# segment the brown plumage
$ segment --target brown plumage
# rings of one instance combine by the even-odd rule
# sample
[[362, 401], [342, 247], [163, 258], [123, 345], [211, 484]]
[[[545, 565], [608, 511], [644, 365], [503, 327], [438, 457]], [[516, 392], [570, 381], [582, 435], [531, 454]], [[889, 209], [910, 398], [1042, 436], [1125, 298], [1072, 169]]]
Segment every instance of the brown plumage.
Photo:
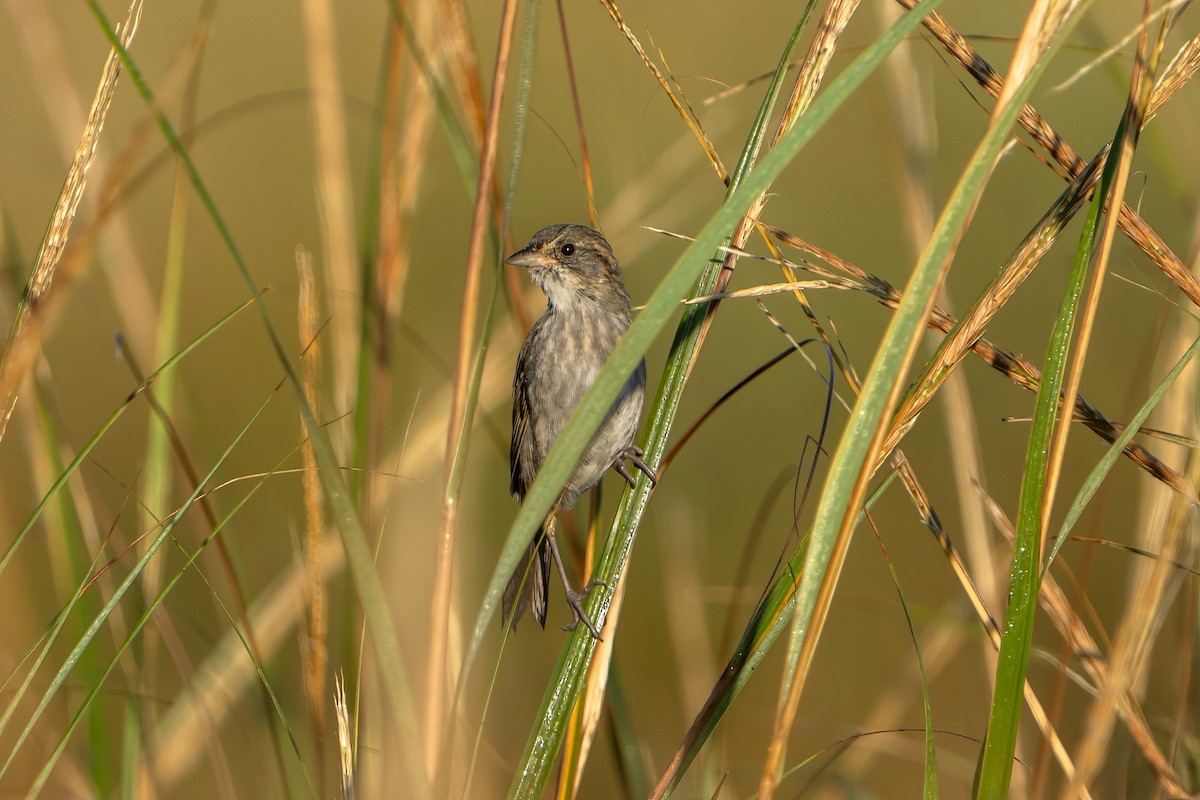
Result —
[[[506, 263], [528, 268], [532, 279], [548, 297], [548, 307], [527, 336], [518, 357], [514, 380], [513, 437], [510, 451], [511, 493], [521, 502], [565, 423], [630, 324], [632, 308], [619, 265], [607, 241], [598, 232], [579, 225], [554, 225], [537, 232], [527, 247], [510, 256]], [[642, 451], [633, 445], [645, 393], [645, 363], [641, 361], [625, 385], [563, 492], [561, 507], [569, 509], [613, 467], [633, 486], [634, 480], [624, 462], [628, 460], [653, 480], [653, 473], [641, 459]], [[600, 633], [581, 608], [582, 595], [571, 588], [557, 548], [553, 514], [534, 537], [503, 594], [503, 619], [513, 627], [529, 607], [544, 628], [551, 563], [557, 565], [574, 618], [567, 630], [582, 622], [597, 639]]]

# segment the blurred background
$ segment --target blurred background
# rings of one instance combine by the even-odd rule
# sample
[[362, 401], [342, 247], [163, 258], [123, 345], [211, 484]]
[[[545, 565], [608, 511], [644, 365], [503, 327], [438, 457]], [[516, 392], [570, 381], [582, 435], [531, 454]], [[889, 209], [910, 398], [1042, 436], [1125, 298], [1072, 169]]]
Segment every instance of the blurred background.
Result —
[[[55, 766], [46, 796], [115, 796], [133, 782], [140, 797], [336, 795], [333, 672], [362, 693], [361, 795], [384, 796], [399, 765], [397, 733], [380, 719], [380, 685], [328, 509], [324, 717], [306, 705], [304, 675], [315, 648], [305, 623], [302, 420], [261, 317], [251, 308], [213, 327], [252, 296], [211, 216], [188, 186], [128, 73], [116, 90], [73, 233], [98, 232], [96, 245], [56, 307], [39, 362], [0, 443], [0, 537], [11, 552], [0, 583], [0, 661], [5, 705], [20, 697], [0, 737], [6, 755], [86, 623], [135, 565], [146, 534], [188, 498], [194, 486], [168, 448], [144, 393], [102, 434], [59, 501], [37, 511], [53, 480], [123, 404], [145, 375], [197, 337], [207, 337], [172, 369], [168, 411], [182, 448], [208, 485], [225, 552], [208, 547], [190, 571], [183, 556], [212, 532], [212, 522], [193, 506], [155, 557], [160, 581], [180, 577], [156, 618], [101, 685], [95, 679], [148, 601], [139, 581], [41, 716], [0, 783], [5, 796], [24, 794], [93, 685], [101, 692]], [[353, 273], [334, 271], [323, 229], [311, 78], [313, 50], [300, 3], [148, 4], [130, 52], [186, 145], [292, 359], [300, 358], [298, 247], [311, 252], [319, 289], [320, 410], [372, 543], [420, 712], [426, 687], [452, 379], [461, 324], [479, 149], [473, 131], [491, 89], [500, 21], [499, 4], [472, 1], [404, 4], [413, 38], [446, 85], [447, 106], [422, 93], [422, 71], [386, 3], [337, 3], [330, 28], [341, 103], [351, 256], [357, 266], [378, 257], [378, 230], [399, 227], [402, 251], [378, 352], [366, 450], [360, 448], [359, 322], [368, 303]], [[791, 357], [737, 394], [707, 421], [660, 479], [637, 537], [612, 667], [614, 710], [598, 731], [578, 796], [630, 797], [658, 778], [716, 679], [778, 561], [792, 554], [816, 504], [798, 505], [826, 402], [821, 377]], [[816, 757], [782, 785], [793, 796], [911, 797], [921, 790], [923, 720], [914, 645], [887, 561], [890, 557], [924, 655], [945, 796], [967, 796], [989, 709], [993, 654], [948, 563], [899, 485], [892, 486], [854, 541], [789, 746], [790, 763]], [[835, 114], [774, 185], [763, 218], [902, 288], [935, 218], [986, 126], [992, 102], [922, 29]], [[635, 304], [647, 297], [686, 245], [646, 227], [694, 235], [720, 204], [725, 189], [693, 136], [601, 3], [568, 3], [565, 12], [599, 224], [620, 259]], [[74, 154], [110, 43], [88, 5], [6, 0], [0, 19], [0, 193], [4, 263], [0, 317], [11, 321]], [[630, 29], [676, 82], [729, 168], [735, 162], [800, 7], [770, 0], [717, 11], [670, 0], [621, 7]], [[457, 510], [446, 661], [455, 675], [516, 506], [508, 494], [509, 383], [525, 315], [541, 313], [543, 297], [519, 273], [497, 302]], [[504, 256], [548, 223], [590, 221], [586, 185], [557, 4], [542, 3], [522, 160], [511, 186], [516, 52], [498, 138], [498, 215], [511, 197], [506, 237], [483, 250], [481, 323]], [[1115, 421], [1131, 417], [1195, 333], [1192, 308], [1133, 244], [1118, 236], [1081, 393]], [[495, 620], [452, 726], [456, 793], [483, 724], [469, 797], [501, 797], [512, 778], [570, 619], [556, 586], [545, 632], [527, 620], [502, 649]], [[1030, 101], [1087, 160], [1112, 137], [1126, 101], [1140, 3], [1092, 3]], [[945, 306], [967, 309], [1065, 186], [1040, 154], [1017, 142], [1001, 160], [948, 274]], [[1145, 129], [1127, 199], [1187, 265], [1195, 265], [1200, 93], [1188, 84]], [[981, 469], [967, 477], [1013, 519], [1029, 427], [1035, 397], [975, 358], [962, 365]], [[686, 797], [746, 797], [756, 789], [775, 708], [783, 651], [766, 658], [681, 786]], [[675, 440], [729, 389], [789, 344], [753, 300], [723, 303], [678, 410]], [[1194, 572], [1182, 589], [1142, 681], [1150, 727], [1196, 768]], [[1077, 221], [986, 331], [992, 342], [1041, 364], [1080, 226]], [[1081, 615], [1102, 643], [1120, 620], [1139, 555], [1093, 543], [1068, 542], [1061, 553]], [[935, 399], [902, 445], [953, 540], [962, 535], [965, 502], [946, 405]], [[1170, 491], [1122, 460], [1075, 530], [1081, 536], [1132, 544]], [[814, 291], [809, 300], [862, 375], [893, 312], [860, 292]], [[945, 1], [940, 13], [1003, 73], [1029, 4]], [[1029, 680], [1052, 698], [1063, 741], [1078, 740], [1091, 699], [1077, 684], [1062, 685], [1062, 639], [1039, 617]], [[1154, 776], [1119, 725], [1095, 796], [1153, 796]], [[840, 39], [833, 75], [895, 18], [897, 4], [867, 0]], [[229, 634], [239, 601], [254, 611], [264, 674], [280, 710], [267, 712], [244, 647]], [[1106, 445], [1081, 427], [1073, 432], [1056, 521]], [[17, 695], [37, 646], [87, 576], [101, 572], [30, 685]], [[993, 572], [974, 576], [995, 613], [1002, 613], [1009, 545], [988, 520]], [[1017, 793], [1037, 767], [1059, 786], [1060, 774], [1038, 761], [1043, 741], [1031, 723], [1018, 748]], [[794, 297], [780, 293], [763, 302], [795, 340], [814, 335]], [[781, 281], [772, 264], [741, 260], [732, 288]], [[648, 353], [650, 388], [657, 385], [674, 324]], [[1181, 470], [1191, 449], [1148, 439], [1148, 447]], [[1197, 30], [1193, 8], [1168, 40], [1167, 59]], [[603, 485], [602, 532], [624, 485], [611, 475]], [[451, 69], [459, 45], [475, 50], [474, 76]], [[116, 175], [121, 195], [99, 223], [99, 200]], [[393, 185], [379, 152], [404, 142]], [[835, 405], [825, 448], [835, 447], [847, 412]], [[114, 23], [127, 9], [108, 0], [99, 5]], [[483, 106], [467, 103], [469, 85], [482, 87]], [[164, 319], [178, 331], [162, 350]], [[466, 39], [445, 32], [456, 18]]]

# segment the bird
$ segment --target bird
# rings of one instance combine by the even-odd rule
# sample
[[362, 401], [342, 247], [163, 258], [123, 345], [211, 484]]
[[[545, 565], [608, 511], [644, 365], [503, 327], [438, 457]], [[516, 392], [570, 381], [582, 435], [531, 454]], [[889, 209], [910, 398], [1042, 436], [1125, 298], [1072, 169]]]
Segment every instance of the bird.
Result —
[[[521, 503], [574, 409], [630, 325], [633, 309], [617, 258], [603, 234], [583, 225], [555, 224], [536, 232], [527, 246], [507, 257], [506, 264], [528, 269], [531, 279], [547, 297], [547, 308], [528, 333], [518, 355], [513, 384], [512, 441], [510, 451], [510, 492]], [[515, 631], [518, 620], [529, 609], [541, 626], [545, 627], [551, 564], [556, 565], [573, 619], [563, 630], [573, 630], [581, 621], [595, 639], [601, 639], [599, 630], [583, 609], [581, 601], [598, 581], [589, 582], [580, 593], [572, 588], [555, 538], [556, 508], [571, 509], [582, 495], [596, 485], [611, 466], [632, 486], [636, 484], [627, 461], [656, 483], [654, 472], [643, 460], [644, 452], [634, 444], [645, 395], [646, 367], [643, 358], [628, 378], [561, 495], [560, 500], [535, 534], [503, 593], [503, 620]]]

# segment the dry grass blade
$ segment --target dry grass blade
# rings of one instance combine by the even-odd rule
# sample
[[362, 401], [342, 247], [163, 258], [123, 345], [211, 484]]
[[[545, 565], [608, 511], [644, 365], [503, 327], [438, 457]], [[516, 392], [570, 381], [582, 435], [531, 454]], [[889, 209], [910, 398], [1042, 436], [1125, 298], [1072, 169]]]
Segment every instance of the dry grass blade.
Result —
[[[305, 517], [303, 557], [305, 568], [305, 601], [308, 630], [301, 634], [300, 651], [303, 667], [303, 679], [312, 730], [321, 752], [325, 726], [325, 677], [328, 655], [326, 647], [327, 615], [325, 585], [319, 551], [324, 530], [321, 488], [315, 455], [310, 442], [306, 440], [301, 447], [304, 471], [302, 476]], [[317, 382], [320, 362], [318, 340], [319, 320], [316, 282], [313, 274], [311, 253], [299, 246], [295, 252], [299, 281], [299, 338], [302, 349], [301, 378], [307, 399], [315, 414], [319, 415], [319, 398]], [[318, 786], [325, 787], [324, 774], [319, 774]]]
[[335, 680], [335, 711], [337, 723], [338, 749], [340, 758], [342, 795], [340, 800], [355, 800], [356, 792], [354, 747], [351, 735], [351, 728], [346, 696], [344, 676], [339, 673]]
[[648, 55], [638, 39], [625, 22], [621, 13], [613, 0], [600, 0], [602, 4], [621, 32], [633, 47], [643, 63], [652, 74], [698, 141], [721, 181], [728, 185], [729, 176], [712, 141], [686, 102], [677, 96], [671, 85], [656, 64]]
[[835, 278], [801, 281], [793, 281], [782, 283], [760, 285], [730, 292], [721, 292], [683, 300], [686, 305], [698, 305], [728, 299], [759, 298], [781, 293], [793, 293], [798, 291], [828, 289], [861, 289], [859, 285], [850, 281], [839, 280]]
[[[26, 293], [20, 306], [0, 366], [0, 440], [4, 435], [21, 385], [32, 364], [48, 311], [42, 302], [50, 288], [67, 243], [72, 225], [86, 186], [87, 174], [95, 159], [101, 134], [121, 72], [121, 63], [116, 49], [111, 49], [105, 61], [97, 88], [80, 141], [55, 207], [33, 271], [26, 285]], [[126, 48], [130, 45], [136, 32], [142, 9], [141, 0], [136, 0], [130, 5], [125, 23], [117, 30]]]

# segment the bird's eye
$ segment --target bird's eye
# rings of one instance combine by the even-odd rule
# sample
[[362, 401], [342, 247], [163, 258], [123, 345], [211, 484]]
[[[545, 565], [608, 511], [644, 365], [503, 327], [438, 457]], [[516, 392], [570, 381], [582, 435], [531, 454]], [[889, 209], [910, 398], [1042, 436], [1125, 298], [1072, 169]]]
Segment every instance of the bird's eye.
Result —
[[570, 243], [565, 243], [560, 247], [560, 251], [562, 255], [568, 257], [574, 254], [576, 248], [574, 244]]

